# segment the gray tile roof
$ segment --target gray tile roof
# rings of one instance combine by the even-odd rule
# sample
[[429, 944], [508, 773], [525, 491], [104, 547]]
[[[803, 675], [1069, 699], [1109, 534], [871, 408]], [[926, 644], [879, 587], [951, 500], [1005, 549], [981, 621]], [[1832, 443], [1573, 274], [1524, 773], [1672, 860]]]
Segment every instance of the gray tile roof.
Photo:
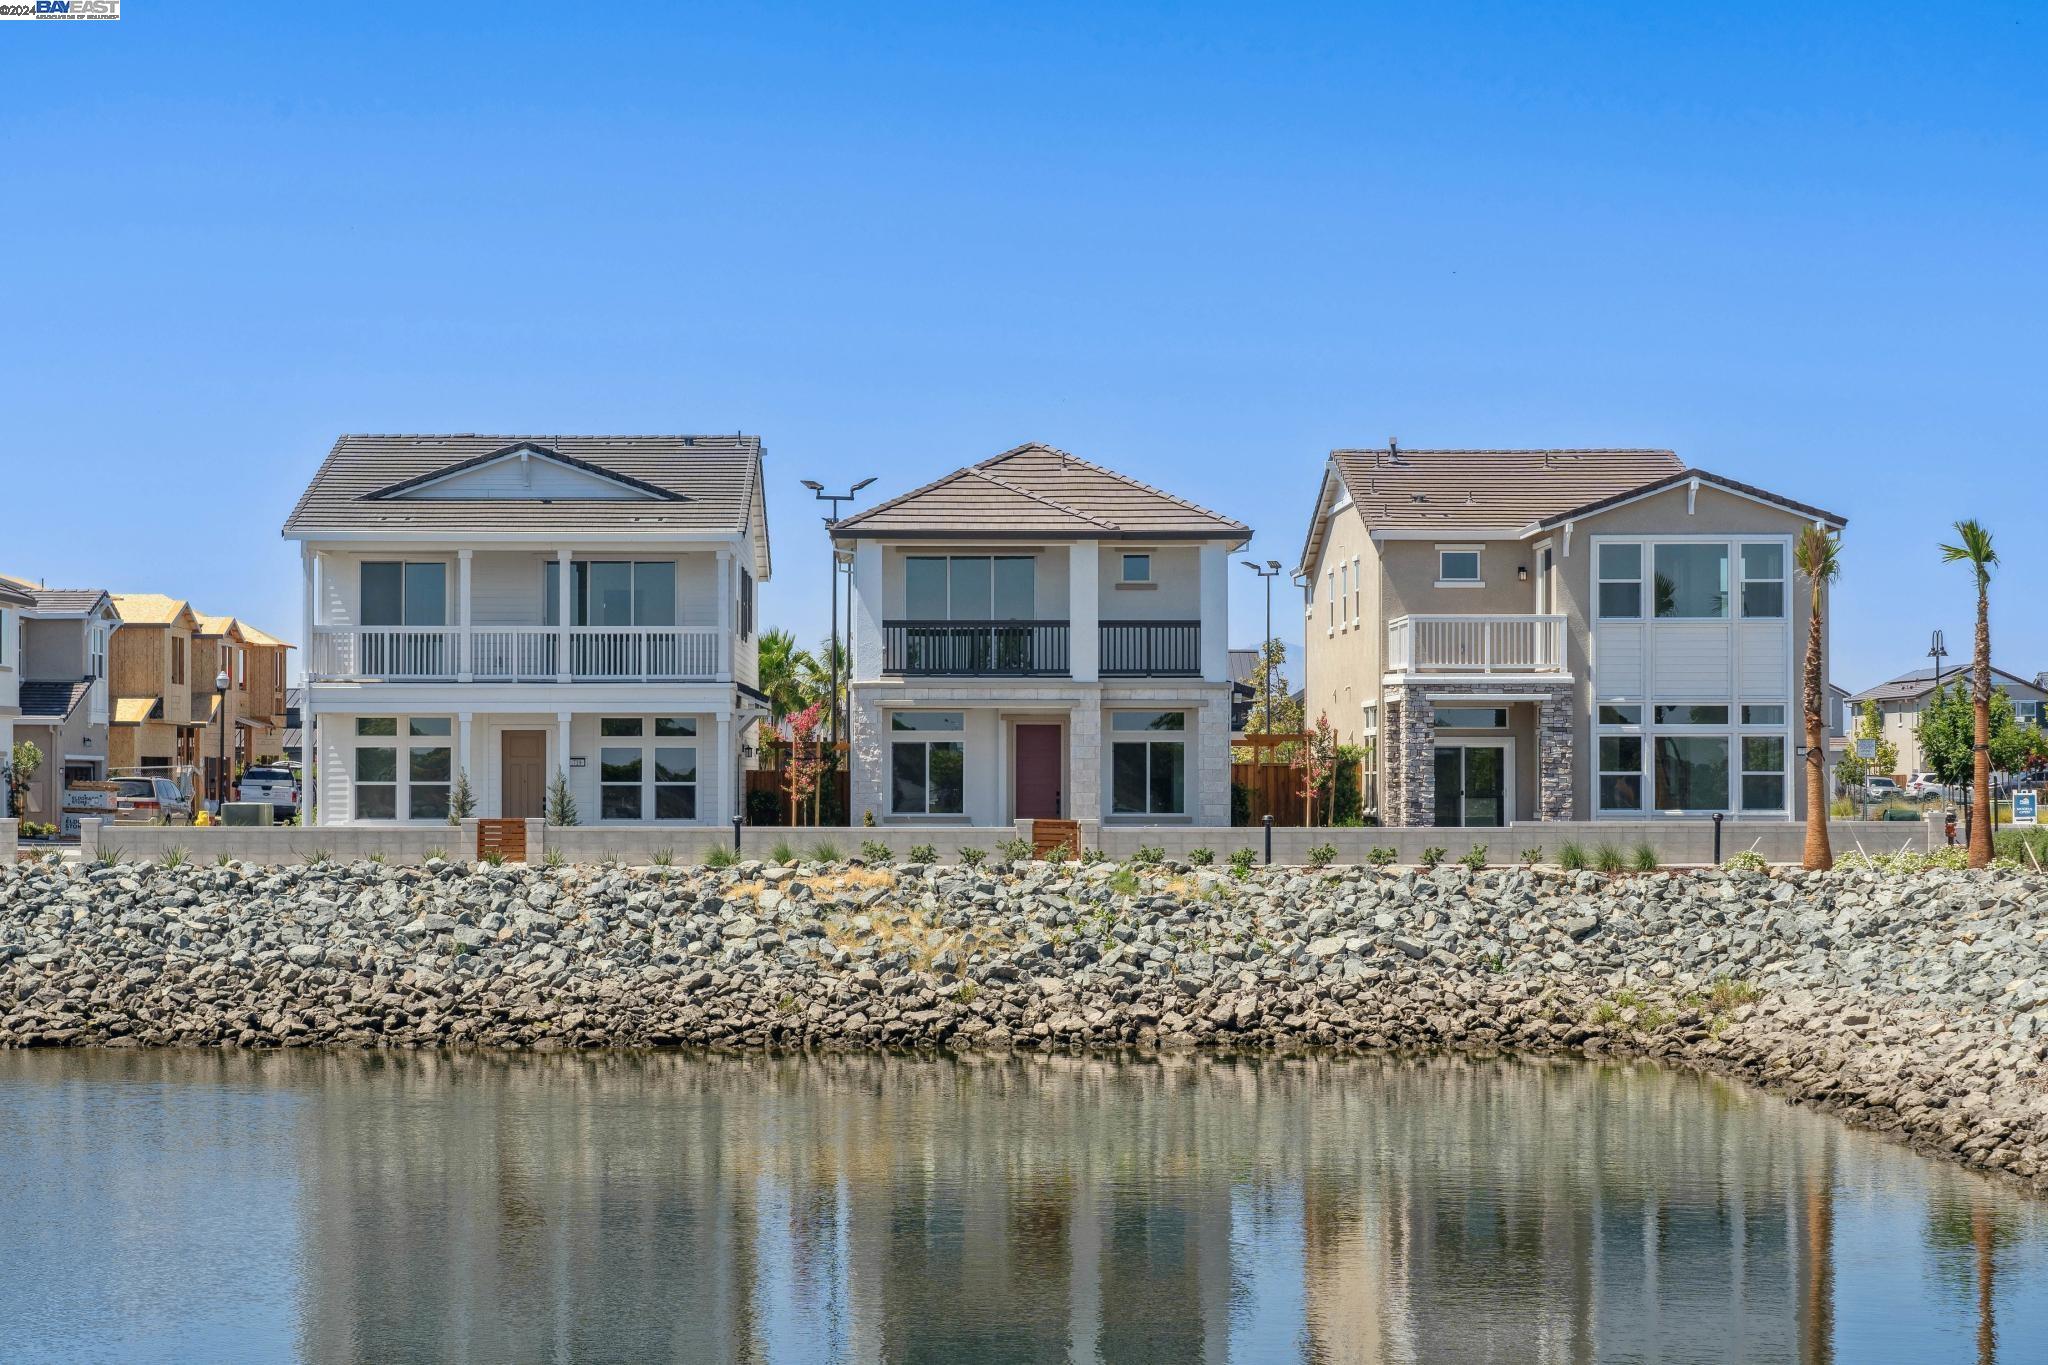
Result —
[[16, 585], [9, 581], [0, 581], [0, 605], [22, 608], [31, 607], [35, 604], [32, 592]]
[[1042, 538], [1148, 540], [1228, 538], [1240, 542], [1252, 534], [1245, 525], [1118, 473], [1042, 444], [1030, 443], [1012, 449], [840, 520], [833, 528], [834, 538]]
[[[1934, 670], [1920, 667], [1851, 696], [1848, 700], [1855, 705], [1872, 700], [1879, 701], [1914, 700], [1930, 694], [1934, 685]], [[2003, 686], [2010, 691], [2015, 685], [2031, 694], [2045, 690], [2036, 682], [1999, 668], [1993, 664], [1993, 689]], [[1948, 663], [1940, 672], [1943, 686], [1951, 685], [1958, 676], [1967, 676], [1971, 670], [1970, 661], [1966, 658], [1959, 663]]]
[[1345, 489], [1369, 528], [1519, 528], [1537, 520], [1631, 491], [1685, 471], [1684, 463], [1669, 449], [1367, 449], [1333, 451], [1332, 457]]
[[92, 685], [88, 682], [66, 682], [24, 681], [20, 686], [20, 709], [23, 720], [64, 720], [86, 698]]
[[46, 588], [12, 575], [0, 574], [0, 587], [12, 588], [27, 594], [38, 612], [88, 613], [107, 595], [103, 590], [93, 589]]
[[[753, 503], [760, 487], [762, 447], [758, 437], [739, 435], [350, 435], [340, 436], [284, 524], [285, 535], [316, 537], [324, 532], [450, 533], [503, 530], [538, 532], [664, 532], [740, 533], [750, 529]], [[426, 500], [392, 496], [400, 488], [523, 445], [554, 453], [575, 466], [620, 476], [621, 481], [659, 491], [663, 497], [625, 500], [573, 499]]]

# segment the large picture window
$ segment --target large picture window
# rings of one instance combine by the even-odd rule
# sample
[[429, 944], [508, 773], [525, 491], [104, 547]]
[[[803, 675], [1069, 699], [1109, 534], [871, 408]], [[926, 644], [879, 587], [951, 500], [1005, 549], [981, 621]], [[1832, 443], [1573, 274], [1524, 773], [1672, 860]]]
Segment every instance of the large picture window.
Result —
[[352, 764], [354, 818], [362, 820], [446, 821], [453, 772], [452, 721], [449, 717], [357, 716]]
[[1112, 814], [1180, 815], [1186, 812], [1186, 712], [1119, 711], [1111, 714]]
[[[615, 627], [664, 627], [676, 625], [676, 567], [673, 561], [575, 561], [571, 562], [570, 605], [572, 626]], [[551, 560], [543, 564], [543, 625], [560, 625], [560, 562]]]
[[447, 625], [446, 565], [438, 562], [386, 562], [372, 561], [361, 564], [361, 616], [364, 627], [437, 627]]
[[1029, 556], [909, 556], [905, 562], [906, 617], [919, 621], [1029, 621], [1035, 618], [1035, 560]]
[[698, 736], [698, 720], [692, 717], [612, 717], [599, 718], [599, 814], [606, 821], [689, 820], [697, 818], [697, 746], [675, 742]]
[[1655, 582], [1655, 616], [1661, 619], [1726, 619], [1729, 605], [1729, 546], [1718, 543], [1659, 543], [1654, 548]]
[[1730, 740], [1725, 736], [1666, 735], [1655, 737], [1655, 800], [1659, 811], [1723, 811], [1729, 809], [1730, 785]]
[[891, 714], [891, 811], [896, 814], [958, 815], [964, 812], [964, 718], [961, 712], [896, 712]]

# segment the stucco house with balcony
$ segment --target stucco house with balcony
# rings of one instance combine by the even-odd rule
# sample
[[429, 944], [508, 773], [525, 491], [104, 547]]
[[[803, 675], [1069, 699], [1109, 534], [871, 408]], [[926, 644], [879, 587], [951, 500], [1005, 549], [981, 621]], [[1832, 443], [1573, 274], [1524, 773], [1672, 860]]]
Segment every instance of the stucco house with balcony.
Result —
[[19, 643], [20, 717], [15, 723], [15, 740], [35, 743], [44, 759], [28, 789], [25, 816], [43, 823], [62, 824], [62, 792], [69, 782], [105, 778], [109, 766], [110, 712], [108, 663], [111, 640], [118, 622], [110, 594], [96, 589], [54, 589], [22, 579], [0, 576], [0, 586], [26, 595], [29, 604], [20, 611]]
[[1032, 818], [1157, 825], [1228, 825], [1230, 813], [1228, 753], [1232, 685], [1228, 663], [1227, 565], [1252, 532], [1231, 519], [1049, 446], [1027, 443], [833, 524], [835, 550], [852, 561], [851, 812], [887, 823], [1005, 826]]
[[1791, 820], [1802, 817], [1800, 678], [1807, 622], [1805, 594], [1792, 565], [1793, 539], [1808, 525], [1840, 530], [1842, 517], [1696, 468], [1662, 450], [1412, 450], [1335, 450], [1327, 462], [1295, 577], [1304, 589], [1308, 719], [1327, 712], [1341, 740], [1371, 749], [1383, 824], [1498, 827], [1516, 821], [1708, 817]]
[[317, 778], [308, 789], [315, 824], [443, 823], [456, 775], [466, 773], [481, 818], [542, 817], [552, 777], [564, 775], [585, 824], [721, 825], [736, 811], [743, 732], [767, 714], [756, 691], [755, 589], [771, 572], [760, 441], [751, 435], [505, 436], [465, 435], [345, 435], [337, 441], [282, 528], [302, 548], [306, 657], [300, 722]]

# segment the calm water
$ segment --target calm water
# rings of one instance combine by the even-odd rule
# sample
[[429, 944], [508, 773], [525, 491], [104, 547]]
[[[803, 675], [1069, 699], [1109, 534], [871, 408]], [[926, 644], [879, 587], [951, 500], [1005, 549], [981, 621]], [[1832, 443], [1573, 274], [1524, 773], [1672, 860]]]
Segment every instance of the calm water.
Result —
[[2040, 1207], [1996, 1186], [1734, 1087], [1645, 1067], [1503, 1061], [839, 1059], [0, 1053], [0, 1349], [8, 1359], [655, 1360], [702, 1362], [1713, 1360], [2048, 1360], [2048, 1226]]

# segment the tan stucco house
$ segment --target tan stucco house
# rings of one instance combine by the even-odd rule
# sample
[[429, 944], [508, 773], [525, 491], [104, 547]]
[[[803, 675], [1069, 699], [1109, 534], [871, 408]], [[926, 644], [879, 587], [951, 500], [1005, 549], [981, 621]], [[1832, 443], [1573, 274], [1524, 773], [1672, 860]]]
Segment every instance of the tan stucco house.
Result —
[[[1852, 734], [1867, 704], [1877, 705], [1881, 725], [1880, 738], [1897, 746], [1897, 778], [1903, 782], [1911, 774], [1928, 770], [1919, 742], [1919, 727], [1923, 710], [1931, 700], [1936, 684], [1936, 673], [1931, 669], [1915, 669], [1848, 698], [1848, 723]], [[2024, 676], [1993, 666], [1992, 687], [2005, 690], [2012, 700], [2016, 719], [2022, 724], [2048, 723], [2048, 689]], [[1968, 660], [1941, 670], [1940, 684], [1951, 688], [1958, 679], [1971, 676]]]
[[1792, 567], [1793, 538], [1809, 524], [1839, 531], [1842, 517], [1693, 467], [1662, 450], [1405, 450], [1336, 450], [1328, 459], [1296, 574], [1306, 601], [1306, 719], [1327, 713], [1342, 741], [1369, 747], [1379, 818], [1388, 825], [1502, 825], [1516, 821], [1728, 816], [1789, 820], [1801, 815], [1799, 670], [1807, 634], [1804, 589]]

